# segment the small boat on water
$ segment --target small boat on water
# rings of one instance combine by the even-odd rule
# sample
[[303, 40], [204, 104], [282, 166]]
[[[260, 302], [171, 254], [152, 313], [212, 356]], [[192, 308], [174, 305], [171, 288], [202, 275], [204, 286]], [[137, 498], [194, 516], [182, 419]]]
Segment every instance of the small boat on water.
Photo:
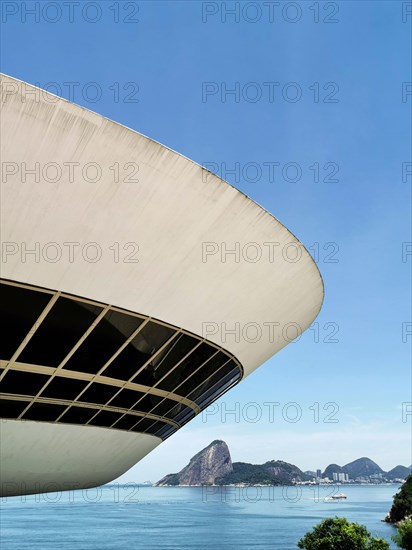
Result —
[[347, 495], [346, 495], [343, 493], [339, 493], [334, 495], [333, 495], [330, 497], [332, 500], [336, 500], [347, 499]]

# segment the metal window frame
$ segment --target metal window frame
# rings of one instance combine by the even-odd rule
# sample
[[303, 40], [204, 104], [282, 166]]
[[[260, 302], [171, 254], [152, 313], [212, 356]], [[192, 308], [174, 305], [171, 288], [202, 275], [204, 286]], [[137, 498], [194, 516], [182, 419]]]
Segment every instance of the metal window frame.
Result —
[[[167, 412], [166, 416], [179, 403], [193, 410], [196, 416], [202, 409], [197, 403], [175, 392], [220, 352], [228, 359], [214, 372], [196, 386], [190, 393], [195, 391], [233, 360], [239, 375], [233, 385], [243, 378], [244, 372], [241, 364], [236, 357], [213, 342], [188, 331], [152, 317], [123, 309], [119, 307], [63, 292], [15, 281], [1, 279], [0, 283], [50, 295], [50, 299], [10, 359], [0, 361], [0, 382], [10, 370], [49, 375], [48, 379], [34, 396], [18, 394], [1, 394], [8, 400], [21, 400], [29, 402], [17, 419], [22, 419], [34, 403], [44, 403], [66, 405], [65, 410], [52, 422], [64, 424], [64, 416], [73, 406], [96, 409], [96, 413], [83, 425], [89, 425], [101, 410], [120, 413], [120, 417], [107, 428], [116, 429], [116, 425], [126, 414], [140, 418], [133, 426], [126, 431], [133, 431], [140, 421], [147, 418], [157, 422], [169, 424], [177, 430], [183, 425], [163, 415], [156, 415], [153, 411], [167, 399], [175, 402]], [[54, 306], [60, 296], [76, 302], [86, 303], [101, 308], [100, 312], [56, 368], [52, 367], [19, 362], [18, 359], [21, 353]], [[87, 338], [111, 310], [141, 319], [141, 323], [111, 356], [96, 374], [70, 370], [63, 368]], [[104, 376], [104, 372], [120, 354], [149, 322], [172, 329], [173, 333], [127, 381]], [[132, 381], [160, 354], [182, 335], [188, 335], [196, 340], [191, 349], [158, 380], [151, 386], [139, 384]], [[157, 386], [189, 357], [203, 343], [207, 344], [216, 351], [184, 379], [171, 390], [163, 390]], [[72, 400], [45, 397], [41, 395], [55, 377], [59, 377], [88, 382], [81, 392]], [[145, 396], [140, 397], [131, 408], [113, 407], [109, 404], [124, 388], [150, 395], [154, 395], [164, 398], [147, 412], [139, 411], [134, 409]], [[81, 401], [81, 397], [95, 382], [118, 388], [118, 391], [103, 404], [88, 403]], [[151, 429], [152, 423], [145, 431]], [[230, 388], [225, 388], [222, 394]], [[213, 387], [218, 386], [218, 381]]]

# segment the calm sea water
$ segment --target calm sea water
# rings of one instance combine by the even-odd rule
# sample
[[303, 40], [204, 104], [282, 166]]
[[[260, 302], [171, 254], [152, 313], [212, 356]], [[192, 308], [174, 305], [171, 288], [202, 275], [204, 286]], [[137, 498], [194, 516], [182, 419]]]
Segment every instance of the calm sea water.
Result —
[[139, 487], [133, 484], [120, 486], [116, 484], [97, 489], [2, 499], [1, 512], [1, 550], [43, 550], [70, 549], [83, 550], [166, 549], [209, 550], [268, 549], [285, 550], [296, 549], [299, 538], [326, 516], [342, 516], [366, 525], [371, 533], [389, 540], [395, 529], [381, 521], [389, 509], [398, 486], [342, 486], [337, 489], [348, 495], [347, 501], [324, 500], [333, 490], [329, 487], [311, 488], [307, 487], [195, 488], [173, 488]]

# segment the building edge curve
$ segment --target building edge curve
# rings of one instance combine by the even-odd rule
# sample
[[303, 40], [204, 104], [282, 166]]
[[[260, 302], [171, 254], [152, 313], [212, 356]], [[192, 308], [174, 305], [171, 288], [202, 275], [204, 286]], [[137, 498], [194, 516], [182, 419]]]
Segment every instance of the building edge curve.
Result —
[[[25, 490], [42, 493], [48, 483], [41, 470], [40, 448], [50, 448], [56, 455], [56, 469], [49, 472], [61, 488], [74, 471], [52, 442], [63, 438], [61, 449], [93, 434], [89, 439], [107, 450], [114, 440], [122, 451], [105, 464], [96, 444], [94, 459], [99, 471], [78, 472], [81, 487], [90, 487], [113, 480], [206, 406], [293, 340], [282, 329], [295, 324], [301, 334], [319, 314], [324, 298], [324, 285], [318, 267], [303, 244], [276, 218], [239, 190], [190, 159], [131, 129], [41, 89], [3, 75], [2, 155], [6, 163], [20, 168], [75, 160], [81, 165], [91, 161], [102, 167], [105, 176], [94, 186], [64, 176], [57, 183], [42, 179], [37, 185], [24, 184], [19, 170], [2, 181], [3, 217], [14, 213], [14, 223], [2, 223], [3, 240], [19, 248], [3, 262], [2, 277], [17, 288], [8, 313], [14, 311], [13, 303], [23, 303], [22, 292], [40, 288], [49, 295], [33, 313], [21, 307], [22, 318], [34, 320], [11, 353], [1, 357], [0, 380], [3, 398], [11, 412], [2, 427], [6, 440], [6, 483], [28, 482]], [[28, 263], [21, 260], [23, 244], [48, 243], [52, 235], [55, 242], [96, 242], [106, 251], [115, 243], [138, 242], [145, 255], [139, 265], [116, 263], [106, 256], [97, 264], [65, 259], [52, 265], [43, 261]], [[223, 243], [272, 243], [273, 261], [224, 263], [218, 251], [202, 261], [204, 242], [223, 250]], [[51, 360], [40, 353], [46, 328], [58, 332], [60, 313], [79, 319], [87, 318], [83, 334], [77, 334], [71, 325], [63, 328], [73, 335], [72, 348], [61, 358], [56, 350]], [[109, 166], [118, 161], [137, 163], [141, 176], [139, 184], [112, 185]], [[223, 328], [240, 325], [240, 332], [248, 325], [271, 326], [274, 331], [255, 342], [243, 336], [226, 341]], [[109, 349], [101, 362], [87, 360], [94, 335], [104, 335]], [[126, 310], [141, 318], [141, 325], [130, 328], [119, 310]], [[300, 253], [297, 261], [282, 254], [287, 246]], [[35, 90], [35, 97], [22, 99], [21, 86]], [[30, 395], [15, 387], [37, 387]], [[12, 463], [13, 452], [27, 461]], [[129, 364], [140, 365], [132, 375], [128, 370]], [[31, 448], [36, 459], [32, 463], [27, 458]], [[181, 395], [173, 390], [175, 386], [186, 389]], [[81, 467], [82, 454], [73, 460]], [[108, 377], [102, 369], [112, 369]], [[205, 334], [205, 324], [212, 328]]]

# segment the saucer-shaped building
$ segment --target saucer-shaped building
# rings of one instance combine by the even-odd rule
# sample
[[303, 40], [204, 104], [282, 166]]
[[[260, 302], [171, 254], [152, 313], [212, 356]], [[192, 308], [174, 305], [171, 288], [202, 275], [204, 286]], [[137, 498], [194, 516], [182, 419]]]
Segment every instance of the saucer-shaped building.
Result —
[[14, 495], [92, 487], [115, 479], [312, 324], [322, 305], [323, 285], [317, 266], [301, 243], [277, 219], [232, 186], [195, 163], [147, 137], [70, 102], [12, 78], [2, 76], [1, 158], [2, 162], [1, 203], [1, 313], [3, 321], [0, 374], [1, 408], [1, 494]]

